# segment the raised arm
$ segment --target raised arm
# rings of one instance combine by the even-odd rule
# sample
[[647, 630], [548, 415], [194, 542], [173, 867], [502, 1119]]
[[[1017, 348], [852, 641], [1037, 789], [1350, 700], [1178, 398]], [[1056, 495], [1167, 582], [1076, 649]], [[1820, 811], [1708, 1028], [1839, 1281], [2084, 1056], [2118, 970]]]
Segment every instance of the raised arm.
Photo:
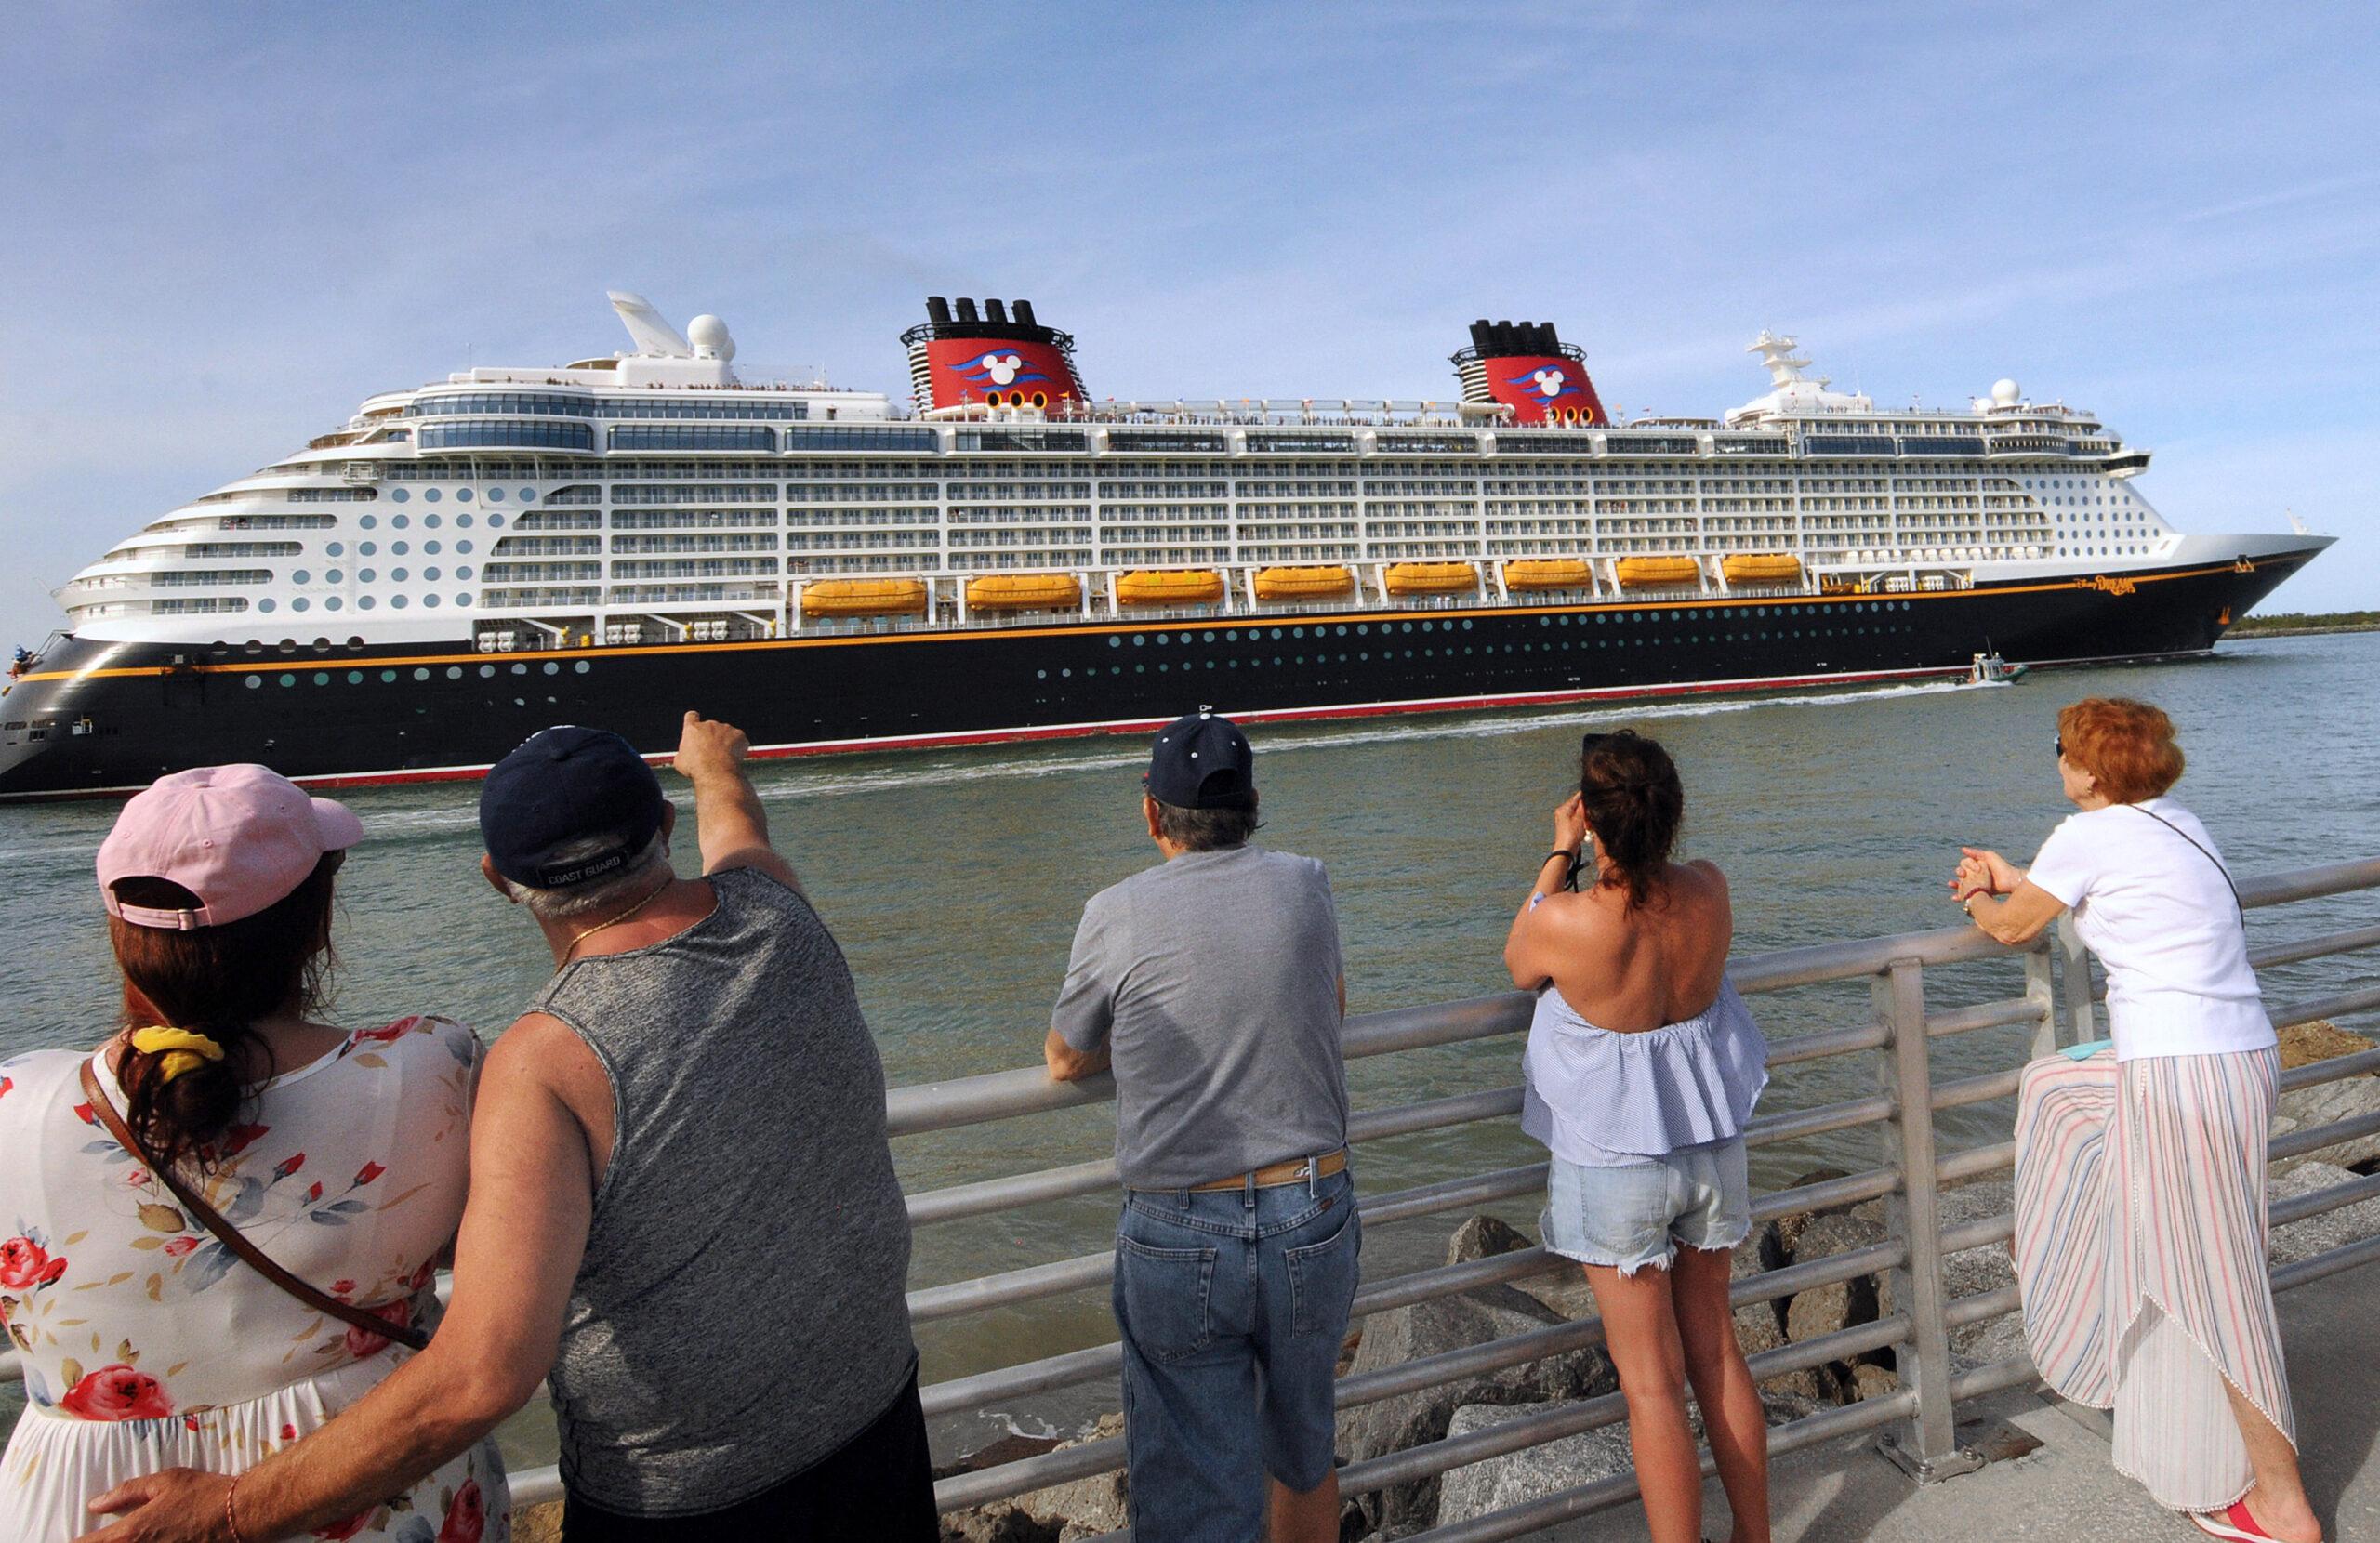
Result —
[[1541, 861], [1532, 889], [1523, 901], [1509, 930], [1502, 958], [1516, 987], [1526, 990], [1539, 990], [1550, 981], [1557, 956], [1555, 913], [1545, 910], [1545, 903], [1560, 892], [1573, 866], [1581, 862], [1586, 828], [1581, 798], [1576, 793], [1554, 811], [1554, 848]]
[[467, 1450], [532, 1396], [552, 1367], [570, 1292], [588, 1240], [594, 1180], [589, 1132], [571, 1108], [572, 1079], [604, 1075], [584, 1045], [554, 1020], [531, 1014], [496, 1043], [481, 1075], [471, 1138], [471, 1187], [457, 1242], [452, 1303], [430, 1345], [317, 1432], [269, 1457], [236, 1481], [190, 1469], [170, 1470], [120, 1485], [93, 1503], [94, 1513], [124, 1517], [84, 1543], [220, 1543], [230, 1499], [243, 1539], [275, 1538], [337, 1525]]
[[756, 868], [800, 892], [800, 885], [791, 864], [771, 848], [764, 811], [742, 766], [749, 749], [746, 733], [730, 723], [704, 719], [691, 709], [685, 714], [681, 744], [672, 768], [690, 781], [694, 792], [698, 839], [705, 875], [734, 868]]

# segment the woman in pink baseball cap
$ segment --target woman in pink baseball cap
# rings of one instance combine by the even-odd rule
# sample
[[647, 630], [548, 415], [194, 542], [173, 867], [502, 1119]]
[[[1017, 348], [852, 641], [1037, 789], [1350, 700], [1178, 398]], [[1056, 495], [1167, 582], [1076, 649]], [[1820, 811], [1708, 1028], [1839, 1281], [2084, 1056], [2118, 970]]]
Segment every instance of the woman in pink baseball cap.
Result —
[[[435, 1318], [434, 1266], [453, 1240], [466, 1194], [469, 1113], [483, 1048], [468, 1027], [424, 1014], [350, 1032], [323, 1022], [337, 873], [364, 831], [355, 814], [260, 766], [236, 764], [168, 775], [129, 801], [98, 853], [98, 877], [121, 978], [122, 1028], [94, 1053], [42, 1050], [0, 1065], [0, 1316], [22, 1363], [29, 1405], [0, 1459], [0, 1538], [69, 1540], [95, 1528], [89, 1502], [124, 1481], [170, 1466], [234, 1473], [323, 1425], [392, 1371]], [[509, 1536], [508, 1490], [492, 1444], [322, 1536], [350, 1539], [499, 1539]], [[239, 1538], [236, 1482], [223, 1523]]]

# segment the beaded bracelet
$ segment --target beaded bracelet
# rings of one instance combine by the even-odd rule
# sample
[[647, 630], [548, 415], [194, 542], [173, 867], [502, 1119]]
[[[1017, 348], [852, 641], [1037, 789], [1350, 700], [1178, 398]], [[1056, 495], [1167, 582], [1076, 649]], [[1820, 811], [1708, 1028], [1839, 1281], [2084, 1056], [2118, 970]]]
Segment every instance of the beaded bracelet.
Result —
[[239, 1476], [234, 1476], [231, 1484], [226, 1490], [224, 1503], [224, 1518], [232, 1543], [245, 1543], [238, 1524], [234, 1509], [234, 1502]]

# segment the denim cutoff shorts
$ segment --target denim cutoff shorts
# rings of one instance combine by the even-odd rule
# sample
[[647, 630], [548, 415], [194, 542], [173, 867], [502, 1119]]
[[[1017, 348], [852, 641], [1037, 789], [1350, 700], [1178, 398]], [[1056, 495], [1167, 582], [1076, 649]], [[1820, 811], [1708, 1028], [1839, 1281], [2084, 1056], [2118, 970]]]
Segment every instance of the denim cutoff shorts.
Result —
[[1540, 1234], [1547, 1250], [1586, 1264], [1618, 1268], [1624, 1277], [1647, 1265], [1667, 1268], [1678, 1246], [1708, 1250], [1733, 1249], [1750, 1232], [1750, 1190], [1744, 1141], [1737, 1139], [1620, 1166], [1580, 1166], [1554, 1155], [1549, 1166], [1548, 1202], [1540, 1220]]
[[1129, 1191], [1118, 1223], [1113, 1302], [1124, 1351], [1123, 1387], [1131, 1518], [1136, 1536], [1156, 1540], [1247, 1539], [1263, 1536], [1266, 1473], [1296, 1491], [1310, 1491], [1334, 1466], [1335, 1373], [1357, 1282], [1361, 1233], [1351, 1172], [1310, 1181], [1228, 1191]]

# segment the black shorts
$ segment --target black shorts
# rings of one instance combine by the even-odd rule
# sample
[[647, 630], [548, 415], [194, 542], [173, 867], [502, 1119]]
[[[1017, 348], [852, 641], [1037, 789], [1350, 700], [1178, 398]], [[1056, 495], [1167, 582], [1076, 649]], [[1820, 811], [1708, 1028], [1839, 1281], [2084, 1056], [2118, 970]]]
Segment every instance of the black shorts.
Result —
[[720, 1510], [652, 1519], [610, 1513], [572, 1494], [564, 1499], [562, 1543], [655, 1543], [753, 1537], [799, 1543], [849, 1539], [876, 1543], [937, 1543], [940, 1532], [933, 1497], [931, 1457], [915, 1373], [884, 1414], [842, 1446], [766, 1491]]

